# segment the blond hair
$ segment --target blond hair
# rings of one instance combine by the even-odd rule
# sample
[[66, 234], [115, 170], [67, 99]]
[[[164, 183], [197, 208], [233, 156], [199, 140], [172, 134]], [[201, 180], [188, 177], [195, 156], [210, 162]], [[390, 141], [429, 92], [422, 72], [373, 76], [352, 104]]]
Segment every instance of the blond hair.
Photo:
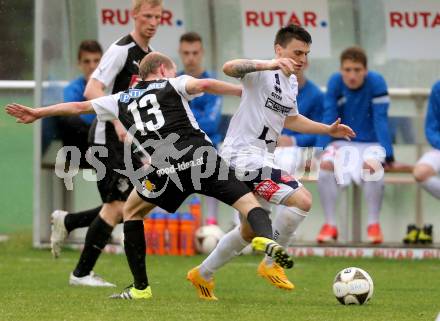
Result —
[[139, 74], [142, 79], [143, 79], [147, 78], [149, 74], [155, 73], [160, 66], [163, 65], [166, 69], [170, 69], [174, 67], [174, 62], [167, 56], [159, 52], [154, 52], [147, 54], [142, 60], [139, 69]]
[[142, 4], [146, 3], [151, 5], [153, 7], [159, 6], [163, 6], [163, 0], [132, 0], [132, 10], [134, 11], [138, 11], [142, 5]]

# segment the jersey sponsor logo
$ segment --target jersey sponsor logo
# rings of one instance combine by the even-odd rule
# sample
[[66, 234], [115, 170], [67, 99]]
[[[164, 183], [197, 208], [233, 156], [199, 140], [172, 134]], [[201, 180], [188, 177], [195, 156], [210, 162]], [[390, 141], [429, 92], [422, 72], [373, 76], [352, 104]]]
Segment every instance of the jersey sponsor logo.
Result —
[[292, 109], [291, 107], [284, 106], [282, 105], [270, 98], [267, 98], [265, 105], [265, 107], [270, 109], [274, 111], [282, 114], [286, 116], [287, 116]]
[[128, 93], [121, 93], [119, 100], [121, 102], [125, 103], [129, 102], [130, 99], [134, 98], [138, 98], [147, 90], [143, 89], [129, 89]]
[[254, 192], [259, 196], [263, 198], [268, 201], [270, 201], [270, 200], [275, 193], [279, 190], [280, 190], [280, 186], [277, 183], [270, 179], [266, 179], [261, 182], [254, 188]]

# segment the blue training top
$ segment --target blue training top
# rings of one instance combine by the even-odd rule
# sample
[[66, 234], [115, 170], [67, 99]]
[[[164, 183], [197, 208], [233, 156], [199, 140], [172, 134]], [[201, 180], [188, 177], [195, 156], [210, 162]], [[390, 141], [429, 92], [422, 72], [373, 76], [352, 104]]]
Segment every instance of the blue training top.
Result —
[[[68, 84], [64, 89], [64, 102], [79, 102], [88, 100], [83, 96], [86, 85], [86, 79], [82, 76], [75, 79]], [[85, 123], [90, 125], [92, 123], [96, 116], [95, 114], [83, 114], [79, 116]]]
[[[388, 125], [388, 110], [390, 101], [386, 83], [383, 77], [378, 73], [373, 71], [369, 71], [362, 86], [355, 90], [351, 90], [344, 84], [340, 73], [333, 74], [328, 81], [327, 90], [324, 101], [324, 113], [323, 122], [327, 124], [331, 124], [340, 116], [341, 122], [349, 126], [355, 131], [356, 135], [352, 140], [356, 142], [377, 142], [386, 150], [386, 157], [388, 161], [393, 160], [393, 150]], [[319, 136], [318, 145], [324, 147], [333, 139], [328, 135]]]
[[[314, 121], [321, 122], [323, 110], [324, 94], [316, 84], [309, 80], [306, 80], [304, 86], [300, 87], [297, 98], [298, 109], [300, 114]], [[284, 135], [293, 136], [296, 140], [296, 145], [302, 147], [310, 147], [317, 146], [317, 143], [319, 135], [313, 134], [308, 134], [300, 133], [287, 129], [283, 129], [282, 134]]]
[[425, 120], [425, 134], [428, 141], [433, 147], [440, 150], [440, 81], [438, 81], [433, 85], [429, 99], [427, 112]]
[[[220, 143], [221, 139], [221, 135], [219, 131], [220, 124], [221, 120], [222, 98], [221, 96], [205, 93], [205, 94], [190, 101], [189, 105], [200, 127], [208, 136], [211, 140], [214, 146], [216, 146]], [[214, 78], [206, 70], [200, 75], [199, 79], [210, 78]], [[182, 71], [177, 74], [182, 75], [185, 73]]]

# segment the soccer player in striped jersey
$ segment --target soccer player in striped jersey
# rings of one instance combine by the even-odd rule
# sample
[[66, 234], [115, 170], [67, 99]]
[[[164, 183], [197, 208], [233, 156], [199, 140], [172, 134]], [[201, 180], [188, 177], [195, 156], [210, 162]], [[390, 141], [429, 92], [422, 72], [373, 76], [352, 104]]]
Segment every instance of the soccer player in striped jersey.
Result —
[[[356, 131], [357, 135], [351, 142], [336, 140], [332, 142], [330, 137], [320, 137], [318, 146], [327, 146], [322, 156], [318, 184], [320, 197], [325, 216], [325, 222], [317, 238], [317, 242], [327, 242], [336, 241], [338, 234], [335, 216], [335, 210], [338, 196], [342, 188], [353, 182], [362, 186], [368, 206], [368, 238], [371, 243], [382, 243], [383, 237], [379, 223], [379, 218], [384, 191], [383, 172], [372, 180], [366, 176], [380, 174], [383, 169], [381, 162], [391, 167], [394, 160], [393, 150], [388, 125], [388, 117], [389, 99], [387, 86], [383, 77], [378, 73], [367, 69], [367, 57], [363, 49], [356, 47], [350, 47], [343, 51], [340, 57], [340, 71], [332, 75], [328, 82], [324, 105], [324, 116], [323, 121], [328, 124], [339, 118]], [[340, 162], [335, 162], [335, 158], [342, 160], [343, 156], [338, 151], [347, 152], [351, 151], [350, 163], [346, 166]], [[347, 175], [342, 175], [345, 170]]]
[[[175, 78], [176, 66], [167, 56], [154, 52], [146, 56], [140, 64], [140, 75], [143, 80], [133, 89], [85, 102], [60, 104], [34, 109], [17, 104], [11, 104], [6, 107], [6, 111], [21, 123], [30, 123], [42, 117], [58, 115], [73, 115], [96, 112], [98, 118], [103, 122], [118, 118], [129, 132], [128, 139], [148, 158], [148, 165], [139, 169], [133, 168], [131, 148], [124, 149], [124, 157], [126, 169], [123, 173], [128, 177], [135, 188], [130, 194], [124, 206], [124, 246], [128, 262], [135, 282], [123, 291], [111, 297], [121, 299], [150, 299], [152, 295], [147, 276], [145, 262], [146, 246], [144, 236], [143, 217], [155, 207], [159, 206], [169, 212], [175, 212], [187, 197], [196, 192], [205, 195], [214, 197], [237, 209], [243, 217], [242, 226], [242, 237], [252, 236], [252, 245], [257, 250], [262, 250], [283, 267], [291, 267], [293, 262], [280, 245], [272, 240], [273, 234], [269, 213], [262, 208], [249, 188], [235, 176], [235, 172], [220, 157], [208, 137], [199, 127], [189, 107], [188, 101], [205, 92], [217, 94], [241, 95], [241, 87], [212, 79], [196, 79], [189, 76], [182, 76]], [[212, 299], [215, 299], [208, 286], [200, 284], [201, 290]]]

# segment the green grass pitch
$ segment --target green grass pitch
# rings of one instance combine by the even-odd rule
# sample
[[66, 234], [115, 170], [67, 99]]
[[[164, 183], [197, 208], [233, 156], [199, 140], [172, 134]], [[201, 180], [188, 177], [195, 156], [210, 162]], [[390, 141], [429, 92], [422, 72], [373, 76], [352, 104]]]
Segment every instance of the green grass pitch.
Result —
[[[107, 289], [68, 287], [67, 281], [79, 255], [77, 251], [65, 250], [59, 260], [52, 260], [49, 250], [32, 250], [30, 233], [14, 234], [9, 242], [0, 243], [0, 321], [15, 320], [82, 320], [179, 321], [202, 320], [228, 321], [309, 320], [334, 321], [347, 320], [377, 321], [404, 320], [434, 320], [440, 310], [440, 263], [435, 260], [413, 261], [395, 261], [380, 259], [300, 258], [296, 259], [296, 267], [286, 273], [296, 286], [295, 291], [284, 291], [273, 287], [256, 275], [256, 269], [261, 257], [252, 255], [237, 258], [218, 272], [216, 279], [216, 292], [219, 302], [205, 302], [198, 299], [194, 289], [185, 278], [187, 270], [201, 262], [203, 256], [189, 257], [147, 257], [147, 265], [154, 298], [147, 301], [117, 301], [106, 298], [115, 290]], [[342, 306], [334, 299], [331, 288], [333, 279], [337, 271], [350, 266], [358, 266], [370, 272], [375, 284], [375, 292], [370, 303], [362, 306]], [[124, 255], [103, 254], [95, 270], [105, 278], [117, 284], [119, 290], [130, 283], [129, 272]]]

